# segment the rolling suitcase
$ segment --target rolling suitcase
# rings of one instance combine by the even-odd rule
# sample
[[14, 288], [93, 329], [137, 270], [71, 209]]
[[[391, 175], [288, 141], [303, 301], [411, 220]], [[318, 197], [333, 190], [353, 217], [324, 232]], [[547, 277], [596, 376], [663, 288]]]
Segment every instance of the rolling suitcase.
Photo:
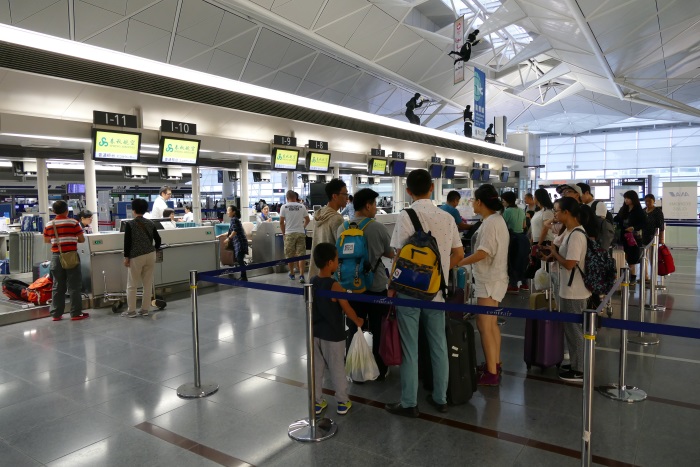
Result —
[[[528, 370], [534, 365], [543, 369], [555, 366], [559, 367], [563, 361], [564, 351], [564, 332], [563, 323], [558, 321], [529, 319], [526, 319], [524, 346], [524, 360]], [[530, 305], [532, 309], [543, 309], [551, 311], [553, 299], [549, 299], [552, 292], [551, 285], [547, 293], [533, 293], [530, 297]]]
[[618, 277], [622, 276], [621, 275], [621, 269], [627, 266], [624, 249], [620, 248], [612, 248], [612, 254], [617, 270]]
[[32, 273], [33, 281], [35, 281], [41, 277], [44, 277], [51, 274], [50, 267], [50, 261], [43, 261], [45, 262], [34, 263], [32, 269]]
[[449, 377], [447, 395], [448, 402], [453, 405], [459, 405], [467, 402], [476, 390], [477, 382], [477, 375], [474, 330], [472, 325], [468, 321], [448, 319], [446, 325], [446, 331], [449, 371]]

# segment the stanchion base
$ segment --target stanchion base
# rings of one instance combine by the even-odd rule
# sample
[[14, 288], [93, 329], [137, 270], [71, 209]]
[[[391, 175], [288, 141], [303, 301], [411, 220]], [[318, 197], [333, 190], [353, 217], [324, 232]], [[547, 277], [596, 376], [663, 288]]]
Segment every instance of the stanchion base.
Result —
[[647, 398], [647, 393], [644, 391], [638, 388], [630, 386], [626, 386], [621, 390], [618, 384], [612, 384], [597, 387], [596, 390], [606, 397], [615, 400], [623, 402], [631, 403], [643, 401]]
[[642, 334], [639, 334], [628, 337], [628, 342], [637, 344], [645, 346], [652, 345], [656, 345], [660, 342], [659, 338], [655, 335]]
[[217, 392], [219, 388], [219, 385], [214, 383], [207, 384], [203, 384], [202, 383], [200, 387], [196, 387], [194, 383], [187, 383], [182, 385], [177, 388], [177, 393], [178, 397], [185, 399], [203, 398], [213, 394]]
[[666, 307], [661, 305], [656, 305], [652, 307], [651, 306], [651, 311], [658, 312], [664, 312], [666, 311]]
[[657, 285], [656, 288], [658, 290], [663, 290], [663, 291], [667, 290], [667, 287], [664, 285]]
[[504, 326], [506, 324], [506, 320], [504, 318], [498, 317], [497, 320], [497, 325], [500, 326]]
[[299, 420], [291, 424], [288, 429], [288, 434], [290, 438], [302, 442], [319, 442], [330, 438], [336, 434], [338, 427], [336, 423], [332, 420], [327, 418], [320, 418], [322, 419], [317, 419], [315, 429], [312, 429], [308, 419]]

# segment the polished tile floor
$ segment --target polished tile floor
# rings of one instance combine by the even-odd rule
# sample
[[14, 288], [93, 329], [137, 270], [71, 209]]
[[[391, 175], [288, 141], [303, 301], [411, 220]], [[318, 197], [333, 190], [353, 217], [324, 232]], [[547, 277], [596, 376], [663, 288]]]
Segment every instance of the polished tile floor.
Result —
[[[405, 419], [387, 414], [381, 404], [399, 399], [399, 370], [394, 368], [386, 381], [350, 386], [355, 405], [347, 416], [330, 415], [340, 425], [336, 437], [315, 445], [300, 444], [287, 437], [287, 426], [306, 415], [305, 327], [302, 297], [224, 286], [199, 290], [202, 379], [220, 384], [219, 392], [205, 399], [192, 401], [179, 399], [174, 388], [193, 380], [192, 341], [189, 297], [170, 297], [167, 309], [146, 318], [124, 319], [106, 309], [94, 310], [90, 319], [81, 322], [40, 320], [0, 327], [0, 466], [71, 466], [345, 465], [378, 466], [396, 465], [577, 466], [581, 435], [581, 388], [556, 380], [556, 370], [526, 370], [522, 357], [524, 322], [511, 318], [502, 329], [504, 374], [500, 388], [481, 388], [466, 405], [451, 407], [447, 415], [439, 414], [426, 404], [420, 404], [422, 419]], [[647, 391], [650, 399], [637, 404], [624, 404], [594, 395], [592, 443], [595, 463], [603, 465], [697, 465], [700, 454], [696, 424], [700, 416], [700, 342], [660, 335], [660, 344], [645, 348], [631, 343], [626, 381]], [[666, 313], [647, 313], [645, 319], [700, 328], [697, 251], [679, 250], [673, 251], [679, 271], [667, 280], [668, 294], [659, 294], [659, 302], [668, 306]], [[596, 385], [617, 381], [619, 332], [602, 329], [597, 344], [595, 377]], [[285, 274], [257, 277], [255, 281], [290, 285]], [[527, 295], [508, 298], [510, 305], [527, 307]], [[638, 292], [633, 296], [630, 318], [639, 319]]]

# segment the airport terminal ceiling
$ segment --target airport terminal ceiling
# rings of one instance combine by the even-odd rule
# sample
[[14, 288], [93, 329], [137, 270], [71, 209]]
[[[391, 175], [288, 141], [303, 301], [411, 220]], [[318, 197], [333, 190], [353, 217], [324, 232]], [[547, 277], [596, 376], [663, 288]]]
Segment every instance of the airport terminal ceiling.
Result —
[[[662, 2], [655, 0], [499, 0], [109, 0], [0, 0], [0, 22], [205, 72], [401, 120], [406, 102], [416, 91], [433, 100], [421, 114], [424, 125], [452, 133], [461, 132], [463, 105], [473, 103], [471, 68], [476, 65], [487, 72], [487, 120], [505, 114], [510, 131], [523, 130], [547, 133], [578, 133], [601, 127], [676, 122], [699, 123], [700, 2], [689, 0]], [[478, 27], [482, 42], [474, 48], [464, 82], [454, 85], [451, 57], [453, 21], [463, 15], [470, 30]]]

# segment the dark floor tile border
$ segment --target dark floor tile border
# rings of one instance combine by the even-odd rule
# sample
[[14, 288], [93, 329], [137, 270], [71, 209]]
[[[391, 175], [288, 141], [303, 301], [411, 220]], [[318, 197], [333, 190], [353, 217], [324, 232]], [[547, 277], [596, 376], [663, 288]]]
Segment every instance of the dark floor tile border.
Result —
[[169, 443], [190, 451], [220, 465], [227, 467], [256, 467], [252, 465], [234, 457], [210, 447], [203, 445], [171, 431], [149, 422], [144, 422], [134, 427]]
[[[541, 375], [529, 374], [503, 370], [503, 374], [515, 377], [556, 384], [581, 388], [580, 384], [573, 383]], [[647, 396], [647, 400], [659, 403], [681, 407], [700, 411], [700, 404], [697, 404], [686, 402], [663, 398], [655, 396]]]
[[[581, 452], [572, 449], [516, 435], [482, 427], [426, 413], [421, 413], [420, 418], [424, 420], [462, 430], [518, 444], [529, 447], [551, 452], [573, 458], [580, 459]], [[263, 372], [255, 376], [301, 388], [307, 388], [306, 384], [291, 379], [268, 373]], [[595, 455], [593, 455], [593, 462], [602, 465], [610, 467], [635, 467], [635, 464], [628, 463]], [[354, 395], [350, 395], [352, 401], [377, 408], [384, 409], [385, 403], [359, 396]], [[325, 388], [322, 390], [326, 394], [333, 395], [335, 391]]]

